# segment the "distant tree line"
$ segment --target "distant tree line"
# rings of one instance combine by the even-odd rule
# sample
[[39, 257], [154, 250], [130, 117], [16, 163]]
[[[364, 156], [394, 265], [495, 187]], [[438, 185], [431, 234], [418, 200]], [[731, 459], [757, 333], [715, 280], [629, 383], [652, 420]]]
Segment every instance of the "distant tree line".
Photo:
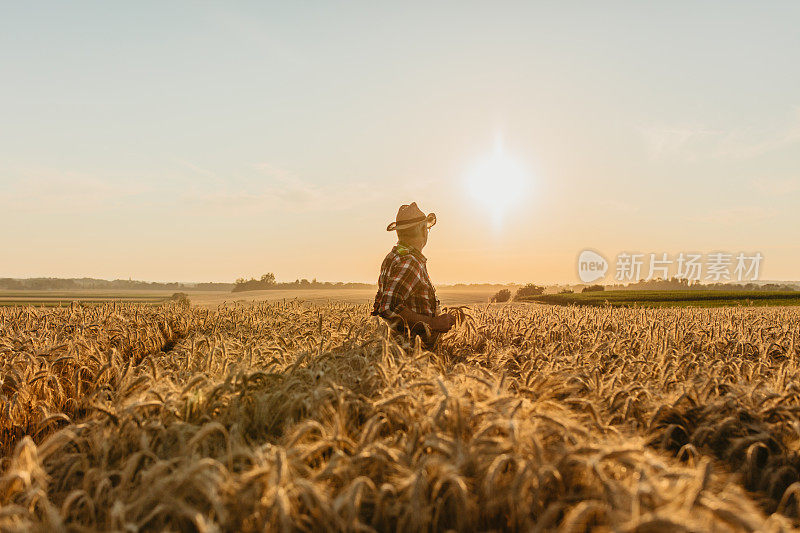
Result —
[[436, 285], [439, 286], [445, 286], [458, 289], [468, 288], [471, 289], [478, 289], [509, 288], [509, 289], [521, 286], [516, 283], [456, 283], [454, 284], [450, 284]]
[[[545, 287], [530, 283], [518, 288], [513, 296], [513, 300], [515, 301], [525, 297], [544, 294]], [[502, 289], [489, 299], [490, 303], [501, 303], [509, 301], [512, 298], [510, 289]]]
[[346, 282], [320, 282], [315, 278], [310, 281], [307, 279], [298, 279], [293, 282], [277, 282], [273, 273], [268, 273], [261, 276], [259, 279], [253, 278], [248, 279], [242, 278], [237, 279], [234, 284], [231, 292], [237, 292], [263, 290], [312, 289], [365, 289], [374, 288], [375, 285], [366, 283]]
[[66, 290], [99, 289], [138, 290], [174, 290], [191, 291], [195, 290], [216, 291], [230, 291], [234, 285], [230, 283], [192, 283], [170, 282], [150, 282], [131, 280], [107, 280], [91, 278], [28, 278], [24, 279], [8, 278], [0, 278], [0, 290]]
[[589, 292], [598, 292], [608, 290], [714, 290], [726, 291], [735, 290], [768, 291], [795, 291], [800, 290], [800, 286], [792, 283], [716, 283], [689, 282], [688, 280], [680, 278], [674, 278], [666, 280], [657, 279], [624, 284], [601, 285], [603, 284], [564, 286], [542, 286], [530, 283], [519, 288], [512, 297], [510, 289], [503, 289], [494, 294], [488, 301], [492, 303], [500, 303], [512, 300], [516, 301], [527, 297], [540, 295], [545, 293], [552, 294], [567, 294], [579, 291], [584, 293]]
[[784, 284], [774, 283], [755, 283], [751, 282], [745, 283], [704, 283], [695, 281], [691, 281], [684, 278], [674, 278], [664, 279], [659, 278], [648, 280], [641, 280], [637, 282], [625, 284], [615, 284], [606, 286], [606, 290], [727, 290], [782, 291], [790, 291], [798, 289], [797, 285], [785, 283]]

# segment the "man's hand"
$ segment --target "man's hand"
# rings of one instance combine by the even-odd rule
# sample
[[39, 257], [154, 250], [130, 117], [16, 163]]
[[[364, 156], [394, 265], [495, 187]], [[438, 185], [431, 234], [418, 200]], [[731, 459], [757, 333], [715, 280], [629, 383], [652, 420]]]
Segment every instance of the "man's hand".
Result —
[[406, 308], [405, 308], [397, 314], [410, 326], [421, 322], [427, 324], [433, 331], [442, 332], [449, 331], [455, 323], [455, 318], [449, 314], [444, 314], [434, 317], [418, 314]]
[[434, 331], [442, 332], [446, 332], [450, 330], [455, 323], [455, 319], [449, 314], [446, 313], [441, 315], [431, 318], [429, 324]]

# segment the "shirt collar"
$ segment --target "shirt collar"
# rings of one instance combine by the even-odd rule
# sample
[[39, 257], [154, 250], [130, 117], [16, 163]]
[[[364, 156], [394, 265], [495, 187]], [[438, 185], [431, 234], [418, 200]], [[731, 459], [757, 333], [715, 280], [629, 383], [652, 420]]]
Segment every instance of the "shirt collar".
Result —
[[400, 255], [405, 255], [409, 253], [414, 255], [424, 263], [427, 261], [427, 258], [423, 255], [421, 251], [410, 245], [399, 241], [398, 242], [394, 249]]

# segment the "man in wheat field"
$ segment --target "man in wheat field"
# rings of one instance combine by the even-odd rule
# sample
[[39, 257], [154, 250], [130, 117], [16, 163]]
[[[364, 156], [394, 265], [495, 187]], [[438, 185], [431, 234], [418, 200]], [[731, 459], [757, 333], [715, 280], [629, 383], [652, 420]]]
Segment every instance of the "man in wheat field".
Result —
[[429, 229], [436, 223], [435, 213], [425, 215], [414, 202], [400, 207], [395, 220], [387, 226], [387, 231], [397, 231], [398, 241], [382, 262], [378, 282], [378, 290], [371, 315], [383, 317], [389, 324], [393, 331], [408, 338], [412, 341], [419, 335], [425, 348], [432, 348], [440, 334], [449, 330], [454, 324], [454, 318], [448, 314], [437, 315], [438, 301], [426, 267], [427, 258], [421, 252], [427, 242]]

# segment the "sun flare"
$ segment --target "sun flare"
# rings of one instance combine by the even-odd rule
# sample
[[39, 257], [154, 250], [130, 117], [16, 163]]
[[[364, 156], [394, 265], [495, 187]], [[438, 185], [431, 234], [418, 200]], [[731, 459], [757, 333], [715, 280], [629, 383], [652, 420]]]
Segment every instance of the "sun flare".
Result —
[[471, 196], [479, 202], [483, 203], [490, 212], [496, 225], [500, 224], [503, 216], [515, 203], [519, 202], [529, 183], [529, 175], [524, 166], [514, 157], [506, 153], [502, 143], [498, 139], [492, 153], [477, 162], [466, 175], [466, 185]]

